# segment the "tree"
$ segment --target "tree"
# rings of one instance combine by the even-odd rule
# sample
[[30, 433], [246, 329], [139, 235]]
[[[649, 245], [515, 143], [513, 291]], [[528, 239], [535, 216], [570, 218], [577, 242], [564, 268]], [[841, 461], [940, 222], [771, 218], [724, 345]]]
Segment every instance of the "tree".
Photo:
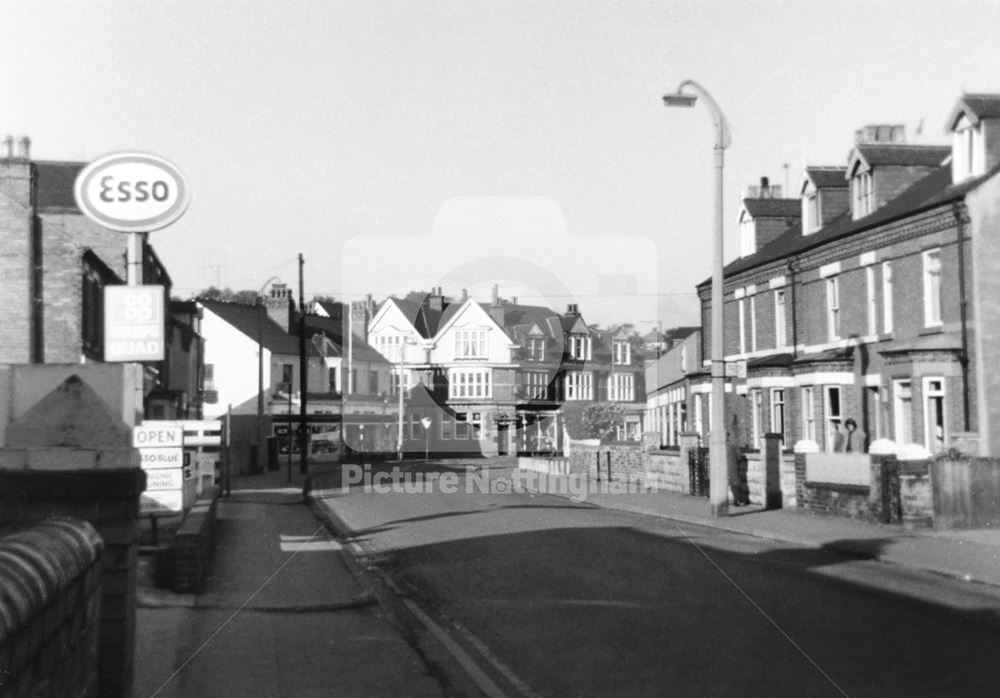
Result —
[[563, 409], [566, 428], [571, 438], [578, 439], [596, 438], [606, 442], [615, 434], [616, 428], [624, 426], [624, 410], [618, 403], [608, 402], [594, 402], [590, 403], [567, 403]]
[[246, 305], [256, 305], [258, 295], [256, 291], [248, 290], [234, 291], [230, 288], [220, 289], [214, 286], [212, 286], [197, 294], [195, 297], [212, 300], [236, 303]]

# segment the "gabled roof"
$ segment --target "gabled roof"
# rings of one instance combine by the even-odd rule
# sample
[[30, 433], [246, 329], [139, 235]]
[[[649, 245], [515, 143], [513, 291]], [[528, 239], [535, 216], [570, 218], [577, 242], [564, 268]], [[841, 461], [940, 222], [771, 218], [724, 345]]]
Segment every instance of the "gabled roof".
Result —
[[743, 206], [753, 218], [775, 217], [786, 218], [801, 218], [801, 200], [797, 198], [748, 198], [743, 200]]
[[258, 329], [261, 344], [273, 353], [289, 355], [299, 355], [298, 337], [286, 332], [272, 319], [267, 314], [263, 307], [203, 298], [197, 301], [253, 341], [258, 342]]
[[74, 194], [74, 188], [76, 177], [87, 164], [82, 162], [34, 161], [37, 178], [37, 196], [36, 203], [38, 211], [43, 213], [66, 212], [79, 213]]
[[849, 178], [855, 167], [856, 162], [860, 159], [869, 167], [888, 166], [939, 167], [951, 153], [951, 147], [946, 145], [920, 145], [893, 143], [863, 143], [855, 146], [850, 157], [850, 163], [845, 178]]
[[436, 333], [441, 321], [441, 312], [430, 309], [420, 302], [390, 297], [383, 304], [392, 302], [421, 336], [426, 339], [432, 338]]
[[964, 116], [975, 126], [981, 119], [1000, 118], [1000, 95], [994, 94], [965, 94], [959, 100], [946, 123], [948, 131], [952, 130], [960, 118]]
[[[836, 240], [858, 234], [875, 227], [963, 197], [967, 193], [1000, 172], [1000, 167], [995, 168], [985, 175], [952, 185], [951, 167], [950, 163], [939, 167], [871, 214], [855, 221], [849, 211], [839, 216], [817, 232], [806, 236], [802, 235], [800, 223], [791, 227], [772, 242], [751, 255], [738, 259], [726, 266], [723, 276], [728, 277], [765, 264], [783, 259]], [[707, 286], [712, 282], [710, 277], [698, 285], [698, 289]]]
[[846, 178], [847, 168], [838, 166], [809, 166], [805, 168], [805, 176], [818, 188], [846, 188], [848, 185]]

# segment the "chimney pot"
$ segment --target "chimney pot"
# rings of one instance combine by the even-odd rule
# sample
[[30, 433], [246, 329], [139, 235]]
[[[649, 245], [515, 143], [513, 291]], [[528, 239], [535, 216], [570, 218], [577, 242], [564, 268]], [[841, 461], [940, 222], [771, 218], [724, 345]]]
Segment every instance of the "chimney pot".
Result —
[[10, 135], [6, 135], [2, 141], [2, 145], [0, 145], [0, 156], [4, 159], [10, 159], [14, 156], [13, 147], [13, 137]]
[[22, 158], [26, 160], [30, 160], [30, 148], [31, 142], [29, 136], [21, 136], [18, 140], [18, 157]]

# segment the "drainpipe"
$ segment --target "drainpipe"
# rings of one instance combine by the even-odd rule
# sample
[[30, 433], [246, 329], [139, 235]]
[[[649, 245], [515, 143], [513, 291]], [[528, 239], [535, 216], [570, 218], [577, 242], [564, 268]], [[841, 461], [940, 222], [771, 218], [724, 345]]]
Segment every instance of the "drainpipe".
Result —
[[955, 218], [957, 231], [959, 288], [960, 302], [961, 346], [959, 361], [961, 366], [963, 383], [962, 395], [963, 407], [963, 431], [969, 432], [970, 426], [969, 366], [967, 308], [968, 300], [966, 290], [965, 255], [964, 249], [965, 225], [968, 221], [964, 206], [959, 202], [955, 202], [953, 206], [953, 214]]

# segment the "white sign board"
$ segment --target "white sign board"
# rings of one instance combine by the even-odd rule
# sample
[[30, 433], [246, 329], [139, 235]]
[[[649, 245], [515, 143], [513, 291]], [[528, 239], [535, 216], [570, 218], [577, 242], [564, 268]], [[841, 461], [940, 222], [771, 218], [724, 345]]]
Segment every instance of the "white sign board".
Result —
[[175, 468], [163, 468], [161, 469], [151, 469], [147, 470], [147, 479], [146, 492], [179, 490], [180, 492], [183, 488], [183, 474], [181, 469]]
[[172, 514], [182, 512], [183, 508], [183, 495], [181, 490], [165, 490], [163, 491], [150, 491], [142, 493], [140, 504], [140, 512], [143, 514]]
[[183, 429], [176, 426], [163, 426], [152, 423], [133, 427], [132, 433], [132, 444], [134, 448], [181, 448], [183, 444]]
[[141, 467], [144, 469], [150, 469], [173, 468], [179, 470], [183, 467], [183, 449], [179, 448], [144, 448], [140, 449]]
[[134, 152], [123, 152], [106, 155], [94, 161], [82, 170], [75, 181], [74, 192], [77, 205], [86, 216], [102, 227], [112, 230], [131, 233], [147, 232], [164, 228], [178, 219], [185, 211], [190, 201], [190, 189], [180, 170], [166, 159], [148, 153]]
[[164, 287], [156, 285], [138, 286], [115, 285], [104, 288], [105, 336], [104, 361], [109, 362], [129, 362], [160, 361], [164, 359], [165, 332], [164, 311]]

